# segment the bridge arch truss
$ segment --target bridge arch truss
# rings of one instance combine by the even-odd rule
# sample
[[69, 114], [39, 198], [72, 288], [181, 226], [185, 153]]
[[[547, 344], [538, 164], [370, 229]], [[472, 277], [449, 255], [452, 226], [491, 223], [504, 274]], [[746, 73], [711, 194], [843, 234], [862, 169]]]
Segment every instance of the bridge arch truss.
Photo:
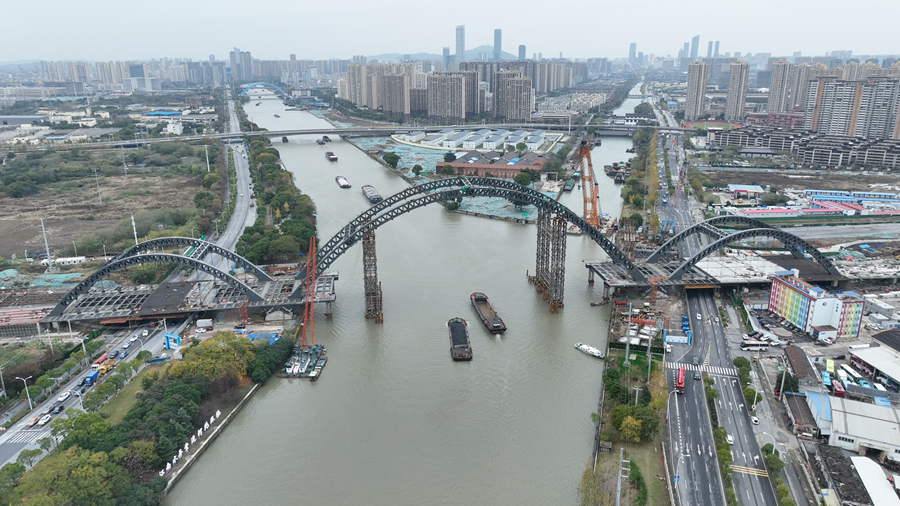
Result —
[[196, 248], [189, 256], [200, 261], [209, 254], [216, 254], [228, 259], [233, 263], [245, 269], [247, 273], [252, 275], [261, 281], [272, 281], [271, 277], [250, 261], [235, 253], [210, 242], [199, 239], [180, 237], [163, 237], [142, 242], [127, 248], [110, 260], [113, 261], [128, 257], [137, 256], [154, 249], [176, 246], [192, 246]]
[[770, 227], [768, 228], [754, 228], [733, 233], [718, 239], [679, 265], [671, 274], [669, 280], [680, 280], [685, 271], [696, 265], [700, 261], [716, 251], [720, 248], [733, 242], [748, 238], [763, 236], [776, 239], [792, 251], [799, 251], [802, 259], [802, 252], [806, 252], [832, 275], [842, 276], [830, 260], [821, 253], [818, 249], [799, 237], [784, 230]]
[[289, 94], [279, 87], [273, 84], [264, 82], [256, 82], [258, 83], [253, 83], [246, 86], [239, 94], [239, 96], [244, 96], [249, 90], [253, 88], [262, 86], [270, 88], [279, 92], [285, 96], [289, 96]]
[[[765, 228], [775, 228], [758, 219], [731, 215], [715, 217], [695, 224], [683, 230], [666, 241], [649, 255], [645, 261], [648, 263], [654, 263], [662, 259], [671, 250], [683, 242], [696, 233], [701, 233], [714, 240], [721, 239], [729, 234], [715, 227], [728, 223], [731, 224], [739, 224], [746, 225], [752, 228], [760, 229]], [[796, 258], [803, 258], [802, 252], [791, 250]]]
[[161, 263], [182, 265], [212, 275], [247, 296], [250, 302], [258, 302], [264, 300], [254, 290], [241, 281], [209, 264], [196, 259], [179, 255], [160, 253], [151, 253], [140, 255], [130, 256], [112, 260], [103, 266], [69, 291], [51, 312], [48, 316], [57, 316], [62, 315], [66, 308], [77, 300], [79, 296], [89, 291], [92, 286], [108, 275], [122, 269], [147, 263]]

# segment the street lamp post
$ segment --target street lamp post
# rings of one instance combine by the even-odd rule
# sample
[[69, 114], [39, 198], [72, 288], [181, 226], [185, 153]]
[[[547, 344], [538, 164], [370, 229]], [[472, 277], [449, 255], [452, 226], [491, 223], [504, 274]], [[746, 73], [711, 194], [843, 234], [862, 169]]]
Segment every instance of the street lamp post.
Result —
[[72, 243], [73, 242], [74, 253], [76, 257], [78, 256], [77, 251], [77, 246], [75, 241], [73, 239]]
[[27, 378], [16, 377], [17, 380], [22, 380], [25, 385], [25, 389], [27, 398], [29, 403], [30, 410], [34, 410], [33, 405], [30, 395], [30, 393], [28, 390], [27, 380], [32, 378], [32, 376], [25, 377]]

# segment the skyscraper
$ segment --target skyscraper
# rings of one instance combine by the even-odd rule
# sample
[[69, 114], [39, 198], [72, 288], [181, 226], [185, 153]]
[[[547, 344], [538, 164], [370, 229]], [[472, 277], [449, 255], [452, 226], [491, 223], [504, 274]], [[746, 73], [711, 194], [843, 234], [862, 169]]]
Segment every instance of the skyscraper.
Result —
[[524, 45], [520, 45], [518, 51], [518, 61], [522, 61], [526, 60], [526, 46]]
[[495, 61], [501, 61], [502, 57], [502, 29], [494, 29], [494, 36], [493, 59]]
[[456, 27], [456, 49], [455, 60], [457, 63], [465, 61], [465, 25], [460, 25]]
[[629, 64], [634, 65], [635, 65], [636, 53], [636, 43], [630, 43], [628, 60]]
[[695, 61], [689, 65], [687, 87], [685, 111], [684, 117], [686, 121], [694, 121], [700, 118], [703, 112], [703, 104], [704, 100], [707, 75], [707, 64], [700, 61]]
[[699, 35], [693, 37], [691, 41], [690, 57], [693, 61], [698, 57], [699, 45]]
[[427, 109], [429, 118], [433, 121], [449, 123], [456, 123], [465, 121], [466, 113], [466, 94], [465, 77], [457, 73], [439, 72], [434, 72], [427, 77]]
[[450, 56], [450, 48], [448, 47], [444, 47], [443, 50], [442, 58], [442, 62], [443, 68], [441, 69], [445, 71], [449, 70]]
[[814, 77], [814, 73], [811, 73], [812, 65], [804, 63], [799, 65], [794, 65], [791, 71], [789, 89], [789, 97], [788, 108], [791, 109], [798, 107], [802, 109], [805, 105], [805, 100], [807, 85], [807, 81], [812, 77]]
[[768, 101], [768, 113], [775, 113], [786, 112], [788, 109], [788, 99], [790, 78], [790, 74], [792, 65], [788, 62], [784, 60], [780, 60], [772, 64], [772, 70]]
[[711, 39], [708, 43], [707, 59], [708, 58], [712, 58], [713, 56], [713, 44], [714, 44], [712, 40]]
[[900, 80], [885, 78], [874, 78], [863, 81], [847, 81], [834, 78], [822, 78], [808, 81], [806, 104], [804, 116], [804, 128], [826, 135], [843, 136], [854, 136], [877, 139], [900, 139]]
[[719, 51], [719, 41], [715, 41], [714, 53], [713, 56], [717, 58], [718, 58], [720, 54]]
[[746, 62], [734, 62], [730, 64], [729, 82], [727, 93], [725, 113], [725, 120], [731, 122], [736, 122], [743, 119], [749, 73], [749, 64]]

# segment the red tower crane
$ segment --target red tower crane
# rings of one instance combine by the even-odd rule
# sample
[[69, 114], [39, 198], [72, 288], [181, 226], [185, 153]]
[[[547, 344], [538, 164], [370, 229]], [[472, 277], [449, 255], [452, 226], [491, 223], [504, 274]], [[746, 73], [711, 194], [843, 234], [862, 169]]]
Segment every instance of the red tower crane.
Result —
[[579, 161], [581, 176], [581, 185], [584, 202], [583, 215], [583, 219], [590, 225], [595, 228], [599, 228], [600, 224], [597, 201], [598, 197], [598, 191], [595, 184], [594, 173], [592, 166], [589, 144], [586, 140], [582, 140], [579, 150]]
[[305, 281], [306, 287], [306, 292], [304, 308], [303, 326], [301, 330], [301, 341], [300, 345], [304, 348], [314, 346], [314, 328], [313, 317], [314, 313], [315, 291], [316, 255], [316, 243], [315, 236], [310, 238], [309, 249], [307, 260]]

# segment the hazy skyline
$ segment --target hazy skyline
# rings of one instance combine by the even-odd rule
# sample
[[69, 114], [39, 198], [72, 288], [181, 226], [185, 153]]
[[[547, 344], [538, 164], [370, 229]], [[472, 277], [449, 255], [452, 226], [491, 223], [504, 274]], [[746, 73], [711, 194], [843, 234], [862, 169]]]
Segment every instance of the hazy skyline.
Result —
[[703, 57], [708, 40], [721, 40], [720, 52], [758, 53], [819, 55], [832, 50], [853, 50], [854, 54], [900, 54], [900, 46], [893, 34], [900, 7], [894, 3], [860, 0], [852, 3], [762, 0], [730, 11], [720, 4], [690, 0], [677, 2], [654, 0], [638, 3], [577, 3], [560, 10], [557, 4], [527, 0], [509, 4], [459, 0], [451, 4], [456, 15], [436, 12], [426, 2], [399, 0], [378, 4], [353, 0], [325, 5], [277, 0], [261, 3], [231, 0], [212, 2], [157, 1], [145, 4], [124, 4], [110, 0], [94, 0], [88, 4], [52, 0], [40, 5], [17, 2], [4, 6], [4, 43], [0, 48], [0, 62], [27, 60], [119, 60], [180, 57], [202, 60], [213, 54], [222, 61], [235, 46], [260, 59], [287, 59], [292, 52], [300, 59], [350, 58], [354, 55], [425, 52], [439, 54], [445, 45], [454, 53], [455, 25], [466, 25], [466, 49], [493, 44], [493, 29], [503, 29], [503, 50], [515, 54], [519, 45], [526, 44], [528, 57], [541, 52], [545, 58], [583, 58], [599, 56], [626, 57], [631, 41], [645, 54], [675, 55], [683, 43], [699, 33]]

